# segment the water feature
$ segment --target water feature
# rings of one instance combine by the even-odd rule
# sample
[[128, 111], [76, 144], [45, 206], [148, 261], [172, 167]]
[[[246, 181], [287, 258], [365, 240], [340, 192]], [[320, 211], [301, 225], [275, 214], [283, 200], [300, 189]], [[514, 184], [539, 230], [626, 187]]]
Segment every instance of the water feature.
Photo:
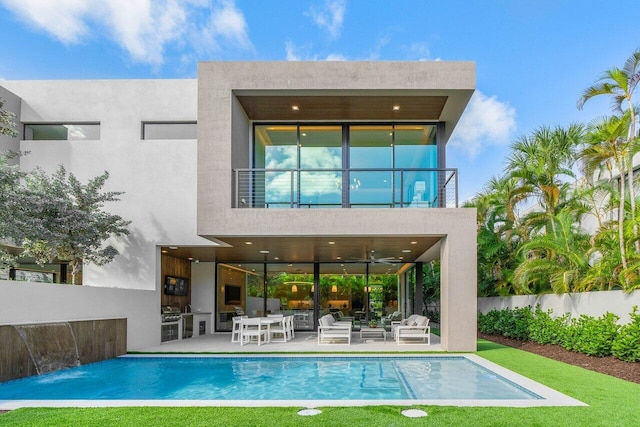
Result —
[[19, 335], [27, 349], [32, 362], [35, 367], [37, 374], [42, 374], [65, 368], [80, 366], [79, 357], [76, 340], [72, 329], [68, 322], [62, 322], [60, 323], [32, 324], [24, 325], [14, 325], [13, 327]]

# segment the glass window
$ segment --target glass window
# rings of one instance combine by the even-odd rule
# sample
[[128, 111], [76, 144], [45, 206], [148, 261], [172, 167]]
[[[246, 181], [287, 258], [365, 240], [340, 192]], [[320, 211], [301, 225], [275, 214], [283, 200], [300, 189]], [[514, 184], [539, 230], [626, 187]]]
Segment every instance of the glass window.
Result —
[[[333, 206], [342, 204], [342, 126], [300, 126], [300, 169], [315, 169], [311, 171], [301, 171], [299, 179], [300, 185], [300, 204], [311, 206]], [[334, 169], [334, 171], [326, 171], [317, 169]]]
[[100, 140], [100, 124], [25, 124], [25, 140]]
[[[349, 127], [349, 165], [351, 169], [393, 169], [393, 127], [389, 125], [354, 125]], [[354, 206], [370, 206], [391, 205], [393, 201], [393, 173], [389, 170], [372, 171], [350, 171], [349, 176], [350, 204]]]
[[173, 123], [143, 123], [143, 139], [148, 140], [187, 139], [197, 139], [197, 122], [175, 122]]
[[314, 295], [313, 264], [299, 264], [268, 264], [267, 269], [267, 312], [294, 316], [294, 328], [298, 330], [315, 330], [314, 305]]
[[245, 264], [237, 265], [218, 264], [217, 289], [216, 295], [217, 315], [217, 330], [230, 331], [232, 327], [232, 318], [243, 313], [253, 317], [262, 316], [264, 311], [264, 283], [263, 264]]
[[[436, 125], [416, 125], [395, 125], [394, 130], [394, 152], [395, 168], [416, 169], [433, 169], [437, 167]], [[396, 205], [402, 201], [403, 206], [416, 207], [432, 207], [436, 204], [438, 176], [437, 171], [405, 171], [396, 173], [395, 182]]]

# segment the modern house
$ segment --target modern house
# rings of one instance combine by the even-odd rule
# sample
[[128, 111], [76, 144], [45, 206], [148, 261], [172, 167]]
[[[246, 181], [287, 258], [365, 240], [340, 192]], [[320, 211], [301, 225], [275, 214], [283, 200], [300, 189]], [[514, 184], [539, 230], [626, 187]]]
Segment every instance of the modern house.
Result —
[[[397, 310], [406, 315], [423, 310], [423, 263], [440, 258], [441, 272], [440, 301], [442, 348], [449, 351], [474, 351], [476, 344], [476, 210], [457, 207], [457, 170], [446, 168], [446, 145], [475, 88], [475, 64], [464, 62], [202, 62], [196, 80], [0, 81], [0, 95], [15, 114], [22, 134], [17, 138], [0, 137], [0, 148], [30, 152], [18, 160], [23, 171], [39, 167], [52, 172], [60, 163], [83, 181], [109, 170], [108, 190], [125, 191], [121, 201], [106, 208], [132, 222], [128, 238], [114, 241], [121, 254], [107, 267], [84, 266], [81, 287], [0, 280], [0, 294], [18, 303], [0, 313], [0, 324], [118, 317], [127, 319], [127, 349], [138, 350], [181, 335], [186, 320], [161, 322], [161, 306], [169, 305], [193, 312], [194, 334], [230, 331], [232, 317], [240, 311], [253, 315], [287, 311], [295, 314], [297, 330], [315, 330], [318, 317], [328, 311], [359, 319], [381, 318]], [[67, 276], [63, 262], [43, 268], [33, 265], [12, 272], [28, 281], [38, 278], [60, 283]]]

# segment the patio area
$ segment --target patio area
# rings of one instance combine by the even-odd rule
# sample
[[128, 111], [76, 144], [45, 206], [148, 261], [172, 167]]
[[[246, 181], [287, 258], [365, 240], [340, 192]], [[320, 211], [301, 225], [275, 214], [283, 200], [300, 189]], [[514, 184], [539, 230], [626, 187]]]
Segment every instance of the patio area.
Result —
[[278, 353], [282, 352], [293, 353], [313, 352], [340, 353], [365, 352], [383, 353], [388, 352], [402, 353], [407, 352], [441, 352], [440, 337], [431, 333], [431, 344], [417, 343], [397, 345], [388, 332], [386, 341], [368, 339], [364, 342], [360, 342], [360, 335], [358, 331], [352, 333], [351, 344], [326, 344], [318, 345], [317, 338], [317, 332], [296, 332], [295, 338], [287, 342], [279, 342], [263, 343], [260, 347], [255, 343], [250, 343], [243, 346], [236, 342], [231, 342], [231, 333], [218, 333], [167, 342], [160, 345], [141, 349], [140, 352], [153, 353], [196, 353], [200, 352], [221, 353]]

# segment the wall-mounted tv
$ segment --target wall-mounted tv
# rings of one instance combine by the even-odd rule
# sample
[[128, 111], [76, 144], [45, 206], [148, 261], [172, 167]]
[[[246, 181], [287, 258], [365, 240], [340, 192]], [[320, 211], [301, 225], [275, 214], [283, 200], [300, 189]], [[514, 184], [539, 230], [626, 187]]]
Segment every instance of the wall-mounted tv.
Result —
[[224, 288], [225, 298], [225, 305], [241, 305], [241, 294], [242, 290], [241, 286], [231, 285], [227, 284]]
[[165, 277], [164, 288], [164, 293], [167, 295], [185, 296], [188, 295], [188, 279], [180, 277], [166, 275]]

